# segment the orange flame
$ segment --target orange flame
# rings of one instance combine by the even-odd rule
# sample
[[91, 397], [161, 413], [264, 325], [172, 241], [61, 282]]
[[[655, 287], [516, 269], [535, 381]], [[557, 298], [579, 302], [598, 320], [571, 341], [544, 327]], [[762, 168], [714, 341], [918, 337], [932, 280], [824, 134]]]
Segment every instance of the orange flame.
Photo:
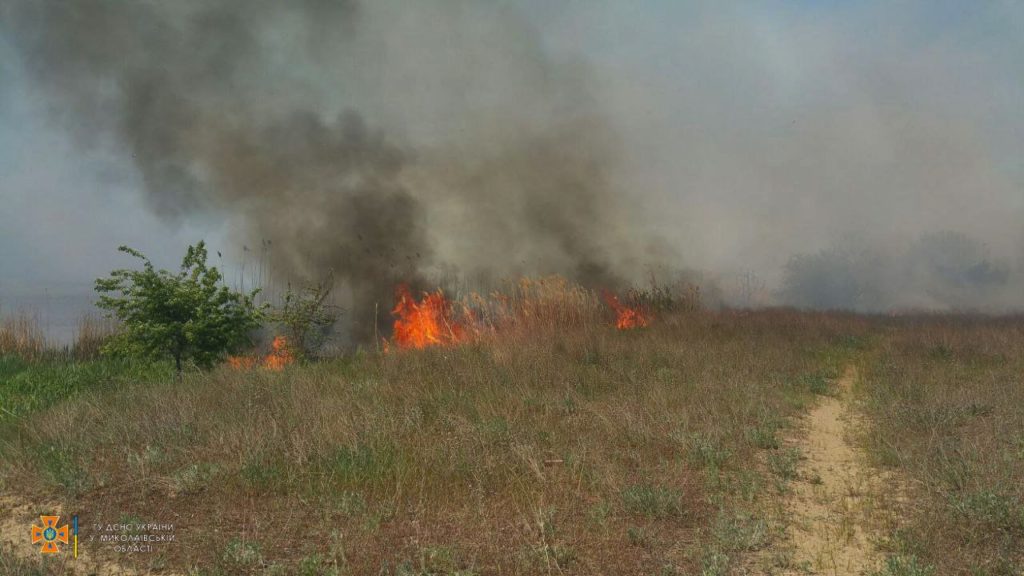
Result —
[[616, 327], [620, 330], [626, 330], [647, 327], [650, 323], [652, 319], [649, 313], [638, 307], [630, 307], [622, 304], [617, 296], [610, 292], [606, 291], [602, 294], [607, 305], [616, 313]]
[[463, 325], [453, 319], [452, 306], [440, 290], [433, 293], [424, 293], [422, 300], [418, 303], [412, 295], [408, 286], [401, 283], [396, 289], [396, 304], [392, 312], [395, 317], [393, 328], [393, 340], [399, 347], [420, 349], [430, 346], [441, 346], [452, 345], [464, 340], [465, 331]]
[[294, 358], [289, 349], [287, 338], [283, 336], [276, 336], [271, 344], [272, 350], [262, 360], [253, 356], [230, 356], [226, 359], [231, 368], [237, 370], [250, 370], [258, 366], [274, 371], [280, 371], [293, 362]]
[[249, 356], [229, 356], [227, 360], [232, 369], [239, 370], [246, 370], [251, 369], [255, 366], [257, 358]]
[[270, 370], [277, 371], [281, 371], [288, 365], [292, 363], [294, 359], [288, 347], [287, 339], [283, 336], [278, 335], [272, 342], [272, 351], [263, 359], [263, 367]]

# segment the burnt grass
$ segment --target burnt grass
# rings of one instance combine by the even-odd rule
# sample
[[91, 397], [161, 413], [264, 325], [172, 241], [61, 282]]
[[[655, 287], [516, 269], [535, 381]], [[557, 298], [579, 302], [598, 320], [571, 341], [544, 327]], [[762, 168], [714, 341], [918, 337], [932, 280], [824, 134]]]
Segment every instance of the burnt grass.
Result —
[[[864, 375], [855, 393], [868, 425], [862, 442], [875, 465], [905, 475], [911, 496], [884, 534], [894, 576], [907, 565], [937, 574], [1010, 574], [1020, 563], [1024, 392], [1024, 321], [936, 318], [888, 319], [770, 309], [757, 312], [687, 312], [661, 316], [649, 328], [621, 332], [602, 322], [566, 327], [535, 325], [449, 348], [368, 353], [287, 368], [284, 372], [216, 370], [174, 380], [142, 378], [130, 385], [98, 386], [0, 425], [0, 491], [33, 501], [57, 501], [95, 522], [114, 522], [126, 517], [175, 524], [177, 542], [151, 554], [120, 557], [122, 563], [145, 570], [208, 574], [728, 574], [742, 569], [743, 556], [770, 545], [781, 531], [777, 502], [786, 478], [763, 464], [784, 457], [779, 438], [852, 361]], [[960, 561], [949, 565], [942, 550], [956, 550]]]

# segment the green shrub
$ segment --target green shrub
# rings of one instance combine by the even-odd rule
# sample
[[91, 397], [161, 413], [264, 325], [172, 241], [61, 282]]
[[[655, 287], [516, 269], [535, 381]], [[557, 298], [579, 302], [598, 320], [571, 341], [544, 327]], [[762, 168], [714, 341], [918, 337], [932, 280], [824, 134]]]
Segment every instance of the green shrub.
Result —
[[263, 312], [252, 303], [258, 291], [247, 294], [236, 293], [222, 284], [223, 278], [217, 268], [207, 267], [207, 252], [203, 242], [190, 246], [177, 274], [158, 269], [141, 253], [125, 246], [119, 250], [143, 261], [143, 270], [118, 269], [112, 272], [109, 278], [96, 280], [96, 289], [101, 295], [97, 306], [111, 312], [125, 328], [103, 347], [104, 353], [156, 359], [171, 357], [180, 376], [184, 360], [191, 360], [201, 367], [209, 367], [228, 353], [250, 343], [250, 333], [259, 327]]

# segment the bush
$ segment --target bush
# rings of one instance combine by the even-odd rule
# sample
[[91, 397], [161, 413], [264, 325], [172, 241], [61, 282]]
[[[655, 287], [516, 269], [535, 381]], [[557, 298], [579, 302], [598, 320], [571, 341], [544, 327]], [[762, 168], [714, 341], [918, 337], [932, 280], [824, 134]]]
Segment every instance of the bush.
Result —
[[258, 291], [247, 294], [235, 292], [223, 285], [223, 277], [217, 269], [206, 267], [207, 252], [203, 242], [190, 246], [178, 272], [173, 274], [165, 270], [156, 270], [151, 262], [139, 252], [125, 246], [119, 247], [121, 251], [142, 260], [142, 271], [121, 269], [113, 271], [109, 278], [96, 280], [96, 290], [101, 294], [99, 307], [110, 311], [125, 328], [102, 348], [105, 353], [152, 358], [171, 357], [180, 376], [183, 361], [191, 360], [201, 367], [209, 367], [227, 354], [251, 343], [250, 333], [259, 326], [263, 314], [252, 302]]
[[342, 310], [328, 302], [333, 281], [329, 278], [322, 283], [306, 286], [295, 292], [289, 289], [283, 300], [283, 304], [270, 315], [270, 320], [279, 325], [286, 336], [289, 348], [292, 353], [303, 358], [315, 357], [329, 340], [331, 330]]

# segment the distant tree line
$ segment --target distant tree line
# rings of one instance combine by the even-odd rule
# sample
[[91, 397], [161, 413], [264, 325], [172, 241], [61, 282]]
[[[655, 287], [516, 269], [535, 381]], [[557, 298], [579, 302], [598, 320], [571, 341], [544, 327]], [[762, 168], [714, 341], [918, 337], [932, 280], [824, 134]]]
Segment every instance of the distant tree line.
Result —
[[794, 256], [786, 267], [778, 296], [782, 303], [799, 307], [818, 309], [839, 309], [859, 311], [878, 311], [896, 308], [981, 309], [1000, 307], [1013, 301], [1009, 292], [1013, 290], [1015, 277], [1009, 265], [994, 258], [985, 244], [958, 232], [945, 231], [924, 235], [903, 249], [898, 250], [877, 248], [851, 239], [815, 253]]

